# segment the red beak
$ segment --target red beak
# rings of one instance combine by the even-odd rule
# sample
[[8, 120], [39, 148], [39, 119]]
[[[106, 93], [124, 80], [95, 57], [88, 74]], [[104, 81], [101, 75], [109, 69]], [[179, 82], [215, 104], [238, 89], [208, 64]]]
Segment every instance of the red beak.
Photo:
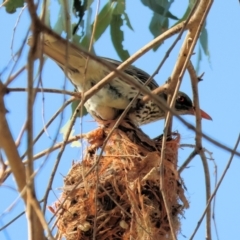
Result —
[[202, 118], [204, 118], [208, 120], [212, 120], [211, 116], [207, 114], [207, 113], [200, 109], [200, 113]]
[[[209, 120], [212, 120], [211, 116], [207, 114], [207, 113], [200, 109], [200, 113], [202, 118]], [[192, 114], [195, 115], [196, 115], [195, 112], [195, 108], [193, 108]]]

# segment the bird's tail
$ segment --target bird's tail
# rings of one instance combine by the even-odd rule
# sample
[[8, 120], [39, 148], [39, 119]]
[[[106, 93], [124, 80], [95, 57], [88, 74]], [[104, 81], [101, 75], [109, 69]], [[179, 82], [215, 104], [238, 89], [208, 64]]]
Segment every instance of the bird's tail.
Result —
[[[51, 35], [44, 33], [45, 34], [41, 34], [40, 40], [37, 47], [37, 57], [40, 57], [41, 52], [42, 53], [46, 55], [53, 60], [62, 67], [67, 66], [67, 68], [71, 69], [75, 69], [84, 68], [86, 63], [87, 58], [84, 53], [76, 48], [69, 42], [63, 39], [62, 40], [58, 39]], [[33, 46], [34, 40], [33, 36], [32, 35], [31, 37], [29, 37], [27, 42], [29, 46]]]

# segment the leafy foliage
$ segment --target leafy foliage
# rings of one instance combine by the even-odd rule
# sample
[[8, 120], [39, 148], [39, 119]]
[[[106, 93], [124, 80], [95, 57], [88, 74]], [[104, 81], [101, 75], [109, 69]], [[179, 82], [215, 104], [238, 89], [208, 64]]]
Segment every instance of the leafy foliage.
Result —
[[[113, 10], [114, 10], [113, 5], [112, 3], [107, 3], [102, 9], [98, 15], [97, 22], [97, 27], [95, 32], [94, 33], [94, 40], [97, 41], [105, 31], [110, 24], [112, 16]], [[81, 45], [85, 47], [88, 46], [90, 38], [90, 37], [87, 33], [82, 40], [81, 43]], [[90, 35], [91, 35], [94, 22], [91, 24], [91, 28]]]
[[111, 36], [112, 42], [119, 56], [123, 61], [130, 57], [130, 55], [128, 51], [123, 49], [123, 43], [122, 45], [124, 38], [124, 34], [121, 28], [123, 25], [123, 20], [121, 17], [121, 15], [117, 14], [119, 15], [114, 15], [112, 18], [111, 25], [110, 23]]
[[24, 5], [24, 1], [22, 0], [6, 0], [3, 2], [6, 2], [5, 7], [7, 12], [11, 14], [16, 12], [17, 8], [22, 8]]
[[[150, 31], [154, 37], [154, 38], [160, 35], [169, 28], [169, 18], [174, 20], [178, 20], [178, 18], [172, 14], [169, 10], [171, 3], [166, 0], [160, 2], [156, 0], [141, 0], [143, 4], [153, 11], [153, 16], [150, 23], [149, 27]], [[159, 45], [152, 49], [156, 51], [160, 45]]]
[[[81, 100], [76, 100], [71, 104], [72, 112], [72, 116], [74, 112], [78, 105], [79, 105], [80, 101]], [[85, 107], [82, 107], [84, 108], [80, 110], [79, 113], [78, 117], [81, 117], [87, 115], [88, 112], [87, 111]]]

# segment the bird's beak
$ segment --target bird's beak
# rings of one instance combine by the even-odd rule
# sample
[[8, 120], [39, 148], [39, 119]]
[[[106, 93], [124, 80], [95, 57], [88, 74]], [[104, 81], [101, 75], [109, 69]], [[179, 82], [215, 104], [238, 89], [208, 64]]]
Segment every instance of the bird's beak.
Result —
[[207, 113], [200, 109], [200, 113], [202, 118], [204, 118], [208, 120], [212, 120], [211, 116], [207, 114]]
[[[211, 116], [209, 115], [204, 111], [200, 109], [200, 113], [202, 118], [209, 120], [212, 120]], [[196, 115], [196, 112], [194, 107], [191, 113], [194, 115]]]

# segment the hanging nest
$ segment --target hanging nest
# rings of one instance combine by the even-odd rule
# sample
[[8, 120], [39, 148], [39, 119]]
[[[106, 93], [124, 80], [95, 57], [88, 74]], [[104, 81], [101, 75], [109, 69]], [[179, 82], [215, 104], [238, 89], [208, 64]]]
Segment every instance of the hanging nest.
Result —
[[[172, 239], [166, 210], [162, 194], [160, 190], [160, 172], [161, 138], [153, 140], [150, 139], [139, 129], [134, 128], [127, 123], [123, 123], [119, 128], [114, 130], [104, 149], [104, 154], [99, 159], [99, 151], [96, 151], [96, 147], [101, 146], [111, 130], [111, 127], [103, 129], [100, 128], [88, 134], [87, 138], [90, 144], [82, 161], [74, 164], [67, 175], [64, 180], [63, 192], [59, 201], [55, 203], [57, 214], [57, 223], [59, 238], [63, 236], [68, 240], [81, 240], [96, 239], [100, 240], [135, 239]], [[180, 227], [179, 217], [183, 214], [183, 210], [188, 207], [188, 203], [184, 195], [182, 181], [177, 172], [177, 157], [180, 135], [174, 133], [167, 142], [165, 152], [165, 158], [163, 162], [163, 189], [171, 216], [175, 233], [179, 233]]]

